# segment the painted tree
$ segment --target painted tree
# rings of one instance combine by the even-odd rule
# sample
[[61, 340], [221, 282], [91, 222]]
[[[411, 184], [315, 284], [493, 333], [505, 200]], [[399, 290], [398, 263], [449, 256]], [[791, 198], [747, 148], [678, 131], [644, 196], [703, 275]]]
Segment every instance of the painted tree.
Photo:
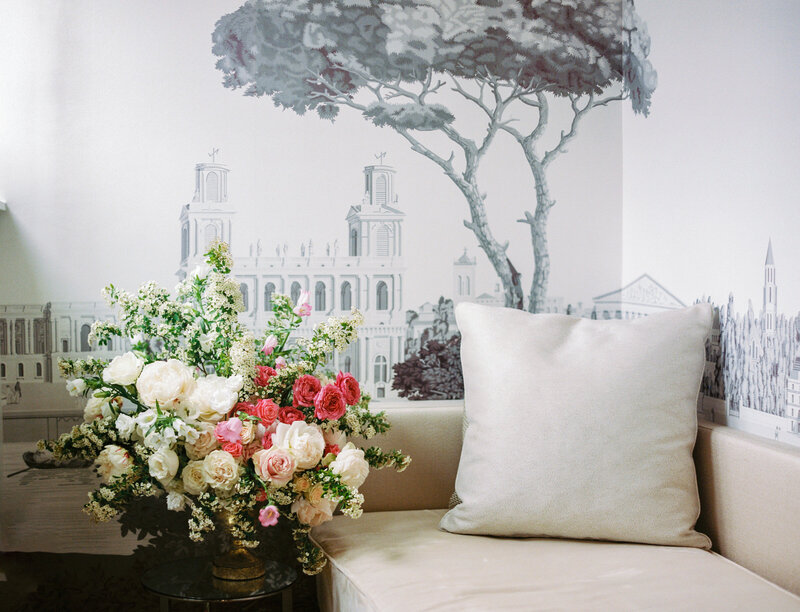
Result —
[[[377, 126], [389, 126], [407, 141], [412, 149], [437, 165], [465, 197], [470, 217], [463, 222], [474, 234], [503, 284], [506, 306], [522, 308], [525, 297], [518, 272], [507, 256], [508, 242], [502, 243], [494, 236], [487, 219], [487, 197], [478, 182], [479, 166], [499, 134], [510, 135], [518, 144], [530, 168], [535, 195], [520, 221], [530, 226], [535, 269], [529, 295], [529, 310], [542, 311], [551, 272], [546, 232], [548, 215], [555, 202], [548, 187], [547, 169], [576, 135], [580, 122], [592, 109], [629, 98], [635, 112], [647, 114], [656, 78], [648, 59], [649, 37], [630, 0], [300, 0], [270, 1], [252, 0], [233, 13], [220, 18], [213, 35], [214, 49], [226, 88], [244, 88], [245, 95], [270, 97], [276, 106], [303, 114], [312, 109], [322, 118], [334, 119], [343, 106], [357, 111]], [[551, 124], [550, 111], [554, 97], [567, 97], [573, 115], [550, 150], [540, 145]], [[444, 102], [456, 95], [475, 107], [486, 120], [477, 136], [456, 125], [458, 119]], [[440, 149], [443, 136], [448, 147]]]

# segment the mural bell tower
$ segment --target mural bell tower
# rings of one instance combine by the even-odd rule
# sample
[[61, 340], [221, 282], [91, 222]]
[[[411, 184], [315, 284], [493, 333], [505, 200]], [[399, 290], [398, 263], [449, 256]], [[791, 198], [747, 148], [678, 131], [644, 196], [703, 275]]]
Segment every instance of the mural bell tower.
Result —
[[775, 264], [770, 239], [765, 262], [765, 273], [763, 295], [763, 331], [768, 336], [774, 336], [776, 332], [777, 306], [777, 288], [775, 274]]
[[371, 165], [364, 168], [364, 194], [361, 205], [352, 207], [347, 215], [348, 229], [348, 255], [352, 256], [385, 258], [402, 256], [402, 222], [405, 214], [396, 208], [398, 199], [395, 190], [395, 169], [382, 163], [384, 154], [379, 155], [381, 163], [377, 165]]
[[213, 149], [209, 156], [212, 162], [198, 163], [195, 167], [195, 189], [192, 201], [182, 208], [180, 217], [181, 237], [181, 248], [180, 267], [177, 273], [182, 280], [197, 265], [203, 261], [203, 256], [211, 242], [216, 239], [231, 243], [233, 211], [228, 201], [228, 167], [215, 160], [219, 153], [218, 149]]

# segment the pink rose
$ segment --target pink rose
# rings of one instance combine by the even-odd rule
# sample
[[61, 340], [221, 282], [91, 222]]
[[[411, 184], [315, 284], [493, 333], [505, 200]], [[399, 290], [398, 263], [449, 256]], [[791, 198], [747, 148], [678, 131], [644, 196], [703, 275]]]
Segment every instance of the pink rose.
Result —
[[343, 394], [346, 404], [351, 406], [357, 404], [361, 396], [359, 383], [351, 373], [344, 373], [340, 371], [337, 376], [335, 384]]
[[337, 420], [345, 414], [347, 408], [343, 394], [337, 386], [333, 384], [328, 384], [314, 397], [315, 416], [322, 420]]
[[324, 455], [332, 454], [337, 456], [340, 452], [340, 448], [338, 445], [334, 444], [327, 444], [324, 448], [323, 456]]
[[290, 424], [296, 421], [305, 421], [305, 415], [299, 410], [295, 408], [291, 407], [284, 407], [280, 409], [278, 415], [278, 419], [281, 423]]
[[266, 492], [263, 488], [261, 489], [260, 489], [255, 498], [257, 502], [262, 502], [267, 500], [269, 498]]
[[235, 458], [238, 458], [242, 456], [244, 448], [240, 440], [235, 442], [226, 442], [222, 444], [222, 450], [227, 452]]
[[264, 426], [268, 426], [272, 424], [278, 416], [279, 408], [272, 399], [261, 399], [256, 403], [254, 411], [255, 416], [257, 416], [261, 419]]
[[265, 340], [264, 347], [263, 345], [262, 351], [265, 356], [269, 356], [274, 350], [278, 344], [278, 340], [276, 336], [270, 334]]
[[315, 401], [315, 397], [319, 392], [321, 388], [321, 384], [319, 380], [313, 376], [309, 375], [302, 375], [295, 380], [293, 387], [293, 407], [303, 406], [304, 407], [310, 407], [314, 405]]
[[264, 387], [268, 385], [270, 379], [277, 374], [276, 370], [268, 366], [256, 366], [257, 371], [257, 375], [254, 381], [257, 386]]
[[240, 441], [240, 436], [243, 425], [241, 419], [234, 417], [226, 421], [221, 421], [216, 425], [214, 433], [218, 441], [222, 443], [228, 442], [232, 443]]
[[253, 463], [256, 474], [263, 480], [268, 481], [280, 488], [290, 481], [297, 467], [295, 457], [283, 448], [273, 447], [268, 450], [263, 450], [256, 452], [253, 456]]
[[287, 363], [286, 359], [282, 356], [281, 356], [276, 359], [275, 364], [275, 368], [277, 369], [281, 369], [287, 367]]
[[305, 290], [302, 290], [298, 299], [298, 301], [293, 311], [297, 315], [303, 317], [311, 315], [311, 309], [309, 292]]
[[275, 526], [278, 522], [279, 516], [279, 511], [277, 507], [273, 505], [269, 505], [259, 510], [259, 520], [263, 527]]

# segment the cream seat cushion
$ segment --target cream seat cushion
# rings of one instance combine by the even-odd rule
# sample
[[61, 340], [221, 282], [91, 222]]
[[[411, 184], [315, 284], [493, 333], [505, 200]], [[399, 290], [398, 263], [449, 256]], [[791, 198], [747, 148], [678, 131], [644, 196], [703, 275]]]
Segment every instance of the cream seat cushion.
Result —
[[591, 320], [554, 314], [530, 314], [523, 311], [461, 303], [455, 311], [462, 338], [461, 354], [464, 374], [466, 429], [455, 488], [461, 502], [442, 519], [441, 528], [458, 533], [509, 536], [545, 536], [704, 547], [711, 547], [707, 537], [693, 530], [700, 508], [692, 452], [697, 432], [696, 401], [705, 359], [704, 343], [711, 324], [711, 305], [705, 304], [633, 320]]
[[322, 612], [338, 611], [357, 612], [368, 611], [557, 610], [768, 610], [776, 612], [800, 609], [800, 599], [716, 554], [697, 548], [549, 539], [517, 539], [451, 534], [436, 528], [445, 510], [419, 510], [413, 511], [369, 512], [356, 521], [342, 515], [312, 530], [313, 539], [324, 549], [329, 561], [317, 585]]

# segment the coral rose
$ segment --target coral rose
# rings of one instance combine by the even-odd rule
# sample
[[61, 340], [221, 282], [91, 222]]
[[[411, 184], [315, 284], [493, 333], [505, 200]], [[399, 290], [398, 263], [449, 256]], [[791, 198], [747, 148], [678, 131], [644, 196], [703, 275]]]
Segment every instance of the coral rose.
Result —
[[295, 408], [291, 407], [284, 407], [280, 409], [278, 415], [278, 419], [281, 423], [290, 424], [296, 421], [305, 421], [305, 415], [299, 410]]
[[253, 414], [261, 419], [263, 424], [267, 426], [272, 424], [278, 416], [280, 410], [277, 404], [272, 399], [261, 399], [255, 405]]
[[359, 383], [352, 374], [339, 371], [335, 383], [344, 397], [346, 404], [351, 406], [357, 404], [361, 396]]
[[314, 405], [314, 399], [321, 388], [321, 384], [319, 380], [313, 376], [309, 375], [302, 375], [295, 380], [293, 387], [293, 407], [310, 407]]
[[257, 374], [254, 381], [258, 386], [262, 387], [266, 387], [268, 384], [270, 379], [277, 374], [276, 370], [268, 366], [256, 366]]
[[340, 389], [335, 384], [328, 384], [315, 397], [314, 401], [315, 411], [315, 416], [322, 420], [337, 420], [345, 414], [347, 407], [344, 396]]

